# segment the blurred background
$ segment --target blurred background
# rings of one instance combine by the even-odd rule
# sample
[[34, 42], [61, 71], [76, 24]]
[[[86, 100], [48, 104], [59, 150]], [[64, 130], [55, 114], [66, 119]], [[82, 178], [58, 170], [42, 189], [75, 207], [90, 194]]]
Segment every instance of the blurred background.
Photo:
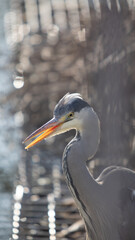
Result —
[[0, 145], [0, 240], [15, 239], [25, 240], [30, 239], [38, 240], [43, 239], [58, 240], [75, 239], [84, 240], [85, 236], [83, 223], [75, 206], [72, 198], [66, 186], [61, 169], [61, 160], [63, 149], [73, 136], [74, 131], [52, 139], [46, 142], [42, 142], [28, 152], [23, 149], [22, 140], [52, 117], [53, 108], [61, 97], [68, 92], [79, 92], [93, 106], [99, 117], [101, 124], [101, 140], [99, 148], [94, 158], [88, 164], [95, 178], [106, 166], [115, 164], [125, 166], [135, 170], [135, 117], [134, 113], [135, 99], [135, 0], [129, 0], [26, 0], [0, 0]]

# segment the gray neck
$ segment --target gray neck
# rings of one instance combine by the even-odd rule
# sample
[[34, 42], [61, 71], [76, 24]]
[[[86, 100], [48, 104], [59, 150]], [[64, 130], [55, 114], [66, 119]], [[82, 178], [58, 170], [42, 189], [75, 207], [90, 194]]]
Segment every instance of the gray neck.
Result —
[[[100, 187], [97, 183], [93, 178], [86, 166], [85, 161], [93, 156], [96, 152], [99, 140], [100, 131], [98, 118], [95, 112], [90, 108], [90, 111], [87, 111], [88, 117], [85, 113], [84, 121], [84, 125], [80, 131], [72, 141], [66, 146], [63, 157], [63, 169], [66, 179], [67, 183], [74, 198], [81, 214], [85, 221], [86, 225], [91, 226], [92, 234], [96, 234], [92, 220], [94, 215], [96, 215], [96, 210], [99, 204], [98, 200], [100, 199], [99, 195]], [[96, 235], [95, 237], [94, 239], [96, 239]]]
[[81, 142], [80, 140], [81, 151], [83, 151], [83, 157], [85, 161], [92, 158], [95, 154], [97, 150], [99, 144], [100, 138], [100, 125], [98, 117], [94, 110], [91, 108], [83, 108], [85, 109], [81, 111], [81, 115], [83, 115], [83, 124], [81, 130], [80, 128]]

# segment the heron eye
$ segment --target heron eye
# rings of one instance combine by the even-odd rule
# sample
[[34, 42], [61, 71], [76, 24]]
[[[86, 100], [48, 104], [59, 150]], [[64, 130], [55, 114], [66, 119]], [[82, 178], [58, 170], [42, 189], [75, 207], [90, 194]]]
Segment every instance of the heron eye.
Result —
[[74, 113], [72, 112], [67, 116], [71, 118], [72, 116], [73, 118]]

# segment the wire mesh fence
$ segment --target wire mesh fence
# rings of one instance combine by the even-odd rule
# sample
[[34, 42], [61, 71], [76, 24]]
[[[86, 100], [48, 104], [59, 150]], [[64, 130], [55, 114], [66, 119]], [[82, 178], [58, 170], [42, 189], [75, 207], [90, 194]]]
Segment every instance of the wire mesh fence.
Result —
[[[95, 107], [99, 115], [103, 129], [101, 137], [100, 154], [100, 158], [105, 159], [103, 164], [114, 163], [127, 164], [129, 157], [133, 152], [134, 114], [133, 110], [134, 106], [134, 52], [135, 48], [134, 37], [134, 2], [128, 1], [101, 1], [74, 1], [70, 4], [69, 1], [19, 1], [21, 2], [13, 1], [13, 9], [7, 18], [11, 29], [7, 28], [8, 39], [11, 45], [13, 45], [19, 42], [16, 52], [15, 58], [16, 64], [16, 77], [13, 83], [16, 88], [24, 87], [15, 94], [21, 98], [17, 102], [17, 108], [29, 115], [29, 121], [35, 125], [43, 123], [46, 117], [44, 113], [45, 109], [50, 115], [56, 103], [61, 96], [67, 92], [81, 92], [84, 97]], [[37, 114], [38, 110], [42, 114], [40, 120]]]

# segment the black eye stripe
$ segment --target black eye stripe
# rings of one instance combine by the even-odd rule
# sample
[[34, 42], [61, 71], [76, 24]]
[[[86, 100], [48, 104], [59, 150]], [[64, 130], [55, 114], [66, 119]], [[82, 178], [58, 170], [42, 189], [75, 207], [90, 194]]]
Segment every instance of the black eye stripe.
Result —
[[79, 112], [83, 109], [81, 108], [90, 107], [88, 103], [83, 100], [79, 98], [75, 98], [72, 102], [65, 102], [67, 103], [59, 101], [54, 110], [54, 115], [57, 116], [61, 116], [66, 114], [69, 113], [74, 112], [72, 113], [77, 112]]

